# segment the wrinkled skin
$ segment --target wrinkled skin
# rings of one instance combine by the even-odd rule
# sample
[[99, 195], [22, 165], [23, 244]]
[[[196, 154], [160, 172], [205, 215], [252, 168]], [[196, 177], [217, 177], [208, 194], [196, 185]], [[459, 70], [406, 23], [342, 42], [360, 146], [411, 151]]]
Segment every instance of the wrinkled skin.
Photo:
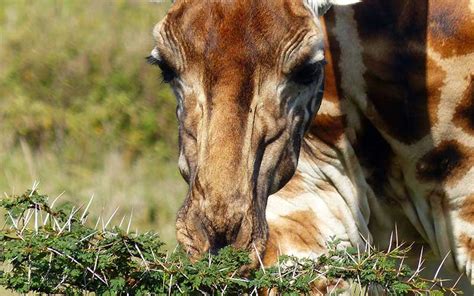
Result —
[[164, 20], [154, 28], [156, 44], [149, 61], [161, 67], [165, 81], [169, 82], [174, 90], [178, 101], [177, 114], [179, 125], [180, 172], [189, 185], [189, 193], [177, 216], [177, 239], [194, 258], [207, 251], [214, 252], [227, 245], [251, 251], [255, 259], [256, 252], [263, 253], [268, 234], [265, 212], [268, 196], [282, 188], [292, 176], [297, 164], [302, 138], [321, 101], [324, 71], [323, 34], [313, 14], [301, 2], [280, 0], [276, 1], [177, 1]]

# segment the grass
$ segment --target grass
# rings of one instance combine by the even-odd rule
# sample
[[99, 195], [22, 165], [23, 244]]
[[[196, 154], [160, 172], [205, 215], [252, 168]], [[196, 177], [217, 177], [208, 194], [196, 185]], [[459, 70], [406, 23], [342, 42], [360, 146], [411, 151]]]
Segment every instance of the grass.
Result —
[[150, 30], [163, 17], [168, 5], [135, 1], [21, 1], [1, 1], [0, 6], [0, 33], [2, 40], [0, 51], [0, 112], [2, 139], [3, 145], [16, 145], [21, 138], [36, 149], [53, 149], [68, 158], [95, 164], [93, 160], [104, 152], [104, 148], [115, 148], [124, 152], [130, 160], [149, 150], [161, 153], [161, 157], [169, 159], [174, 150], [171, 144], [176, 143], [175, 102], [170, 89], [161, 84], [158, 70], [147, 65], [144, 58], [148, 55], [154, 45]]
[[53, 153], [43, 152], [35, 155], [25, 146], [24, 150], [14, 149], [5, 153], [0, 153], [0, 161], [4, 178], [0, 178], [0, 188], [12, 188], [7, 192], [16, 194], [24, 186], [29, 187], [36, 180], [40, 180], [40, 189], [53, 192], [55, 196], [62, 195], [58, 203], [71, 202], [81, 204], [94, 196], [94, 209], [91, 216], [109, 216], [118, 208], [117, 216], [129, 215], [134, 212], [133, 225], [141, 231], [155, 230], [160, 233], [164, 242], [170, 247], [175, 246], [174, 221], [176, 212], [186, 191], [185, 184], [178, 175], [175, 162], [164, 163], [152, 157], [142, 157], [131, 164], [126, 164], [119, 152], [112, 152], [104, 156], [103, 165], [93, 169], [75, 164], [65, 164]]
[[54, 195], [62, 195], [60, 202], [82, 203], [94, 195], [96, 205], [94, 215], [109, 215], [118, 207], [118, 215], [127, 215], [134, 211], [134, 226], [143, 231], [152, 229], [161, 233], [163, 241], [174, 246], [174, 221], [177, 208], [185, 195], [186, 187], [177, 170], [177, 132], [175, 114], [175, 100], [169, 88], [160, 83], [159, 71], [145, 63], [145, 58], [153, 47], [152, 28], [163, 17], [169, 6], [168, 2], [135, 1], [53, 0], [28, 1], [24, 0], [4, 0], [0, 5], [0, 192], [17, 193], [19, 188], [28, 187], [38, 180], [42, 189]]

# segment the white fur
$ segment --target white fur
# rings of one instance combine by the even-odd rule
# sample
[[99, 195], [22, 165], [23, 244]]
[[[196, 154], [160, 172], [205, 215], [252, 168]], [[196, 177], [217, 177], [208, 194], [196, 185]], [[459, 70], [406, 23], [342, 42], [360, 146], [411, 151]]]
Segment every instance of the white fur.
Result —
[[154, 48], [151, 52], [151, 56], [156, 59], [158, 60], [160, 59], [160, 55], [158, 50], [156, 49], [158, 48]]

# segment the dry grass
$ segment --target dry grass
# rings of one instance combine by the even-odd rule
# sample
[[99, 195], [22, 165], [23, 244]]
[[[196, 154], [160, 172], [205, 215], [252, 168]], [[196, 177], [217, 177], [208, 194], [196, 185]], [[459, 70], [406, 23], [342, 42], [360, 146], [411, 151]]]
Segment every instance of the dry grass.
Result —
[[141, 231], [152, 229], [160, 233], [165, 242], [174, 245], [174, 222], [176, 210], [185, 194], [185, 184], [177, 170], [177, 139], [175, 113], [175, 100], [169, 88], [160, 83], [159, 70], [146, 64], [144, 57], [148, 55], [153, 45], [151, 30], [167, 11], [170, 1], [158, 2], [126, 0], [112, 1], [79, 0], [71, 1], [44, 0], [40, 1], [6, 0], [0, 3], [0, 192], [19, 193], [36, 181], [40, 181], [40, 189], [55, 195], [62, 195], [61, 200], [80, 204], [95, 196], [93, 214], [108, 216], [118, 207], [118, 216], [134, 214], [134, 225]]
[[94, 195], [93, 215], [109, 217], [118, 207], [117, 217], [129, 216], [133, 212], [133, 225], [141, 231], [152, 230], [157, 231], [168, 244], [174, 245], [174, 220], [176, 211], [184, 196], [186, 189], [184, 181], [179, 178], [175, 162], [163, 163], [150, 157], [142, 158], [131, 164], [127, 164], [119, 153], [112, 152], [104, 156], [103, 165], [98, 169], [91, 170], [85, 167], [66, 165], [60, 161], [55, 154], [44, 152], [33, 156], [26, 147], [23, 151], [16, 149], [5, 152], [0, 152], [0, 165], [2, 169], [0, 173], [0, 188], [4, 188], [6, 192], [18, 194], [36, 181], [40, 181], [40, 188], [45, 191], [51, 192], [55, 195], [62, 195], [59, 200], [64, 202], [68, 201], [76, 204], [85, 202]]

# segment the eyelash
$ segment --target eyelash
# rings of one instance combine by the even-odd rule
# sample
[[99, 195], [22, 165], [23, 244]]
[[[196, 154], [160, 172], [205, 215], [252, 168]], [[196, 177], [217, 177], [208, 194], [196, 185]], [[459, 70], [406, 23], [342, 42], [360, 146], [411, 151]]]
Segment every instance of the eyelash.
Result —
[[313, 63], [305, 63], [295, 68], [290, 75], [290, 79], [296, 83], [304, 85], [308, 85], [314, 82], [321, 75], [323, 68], [327, 61], [324, 60]]
[[165, 61], [157, 59], [153, 56], [149, 56], [145, 58], [149, 64], [154, 66], [158, 66], [160, 69], [162, 73], [163, 80], [165, 83], [169, 83], [177, 77], [176, 71], [167, 63]]
[[[304, 64], [296, 68], [290, 75], [290, 79], [299, 84], [308, 85], [312, 83], [317, 78], [321, 75], [322, 70], [324, 66], [327, 62], [324, 60], [313, 63]], [[148, 56], [146, 59], [150, 65], [158, 66], [161, 70], [164, 83], [169, 83], [178, 76], [175, 71], [169, 64], [162, 60], [159, 60], [152, 56]]]

